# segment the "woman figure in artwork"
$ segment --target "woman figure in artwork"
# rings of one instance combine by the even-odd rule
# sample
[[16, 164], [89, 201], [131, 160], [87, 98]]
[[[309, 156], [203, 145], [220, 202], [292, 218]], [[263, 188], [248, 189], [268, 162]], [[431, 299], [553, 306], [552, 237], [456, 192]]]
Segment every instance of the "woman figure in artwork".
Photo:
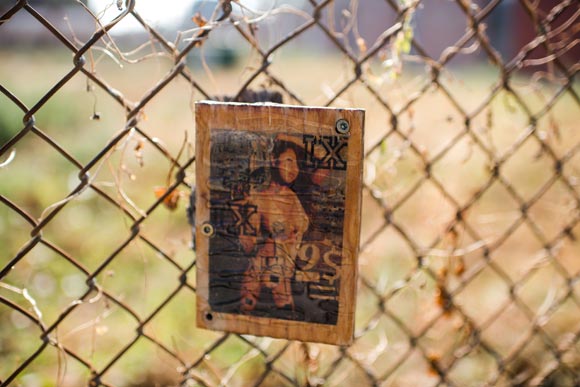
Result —
[[294, 310], [291, 281], [296, 269], [296, 258], [309, 223], [308, 217], [298, 197], [292, 188], [301, 173], [300, 165], [304, 157], [304, 150], [294, 142], [277, 138], [274, 142], [271, 160], [271, 180], [266, 188], [251, 190], [247, 203], [256, 207], [256, 211], [248, 220], [256, 235], [240, 235], [240, 242], [245, 254], [251, 257], [248, 267], [243, 275], [241, 294], [241, 311], [254, 311], [260, 298], [260, 293], [267, 288], [271, 291], [273, 301], [277, 308]]

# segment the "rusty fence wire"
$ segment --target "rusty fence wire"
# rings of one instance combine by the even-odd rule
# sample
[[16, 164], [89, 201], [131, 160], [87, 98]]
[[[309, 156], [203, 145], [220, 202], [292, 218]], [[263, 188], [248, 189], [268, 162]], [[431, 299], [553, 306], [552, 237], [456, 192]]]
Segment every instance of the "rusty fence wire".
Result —
[[[580, 386], [580, 144], [580, 89], [576, 77], [579, 68], [580, 8], [578, 1], [458, 0], [434, 2], [418, 0], [201, 1], [168, 3], [158, 11], [170, 8], [188, 15], [173, 39], [165, 26], [149, 23], [139, 10], [140, 0], [51, 2], [14, 0], [0, 6], [0, 115], [0, 203], [0, 385], [5, 386], [77, 385], [104, 386], [272, 386], [291, 385], [478, 386], [507, 385]], [[185, 206], [194, 185], [193, 100], [261, 101], [273, 98], [291, 104], [362, 107], [367, 110], [361, 254], [354, 345], [342, 347], [204, 331], [195, 328], [195, 260]], [[20, 43], [30, 24], [48, 47]], [[241, 65], [218, 69], [233, 56], [242, 56]], [[122, 33], [121, 25], [130, 21], [134, 37]], [[37, 83], [51, 86], [38, 92], [26, 91]], [[73, 121], [74, 110], [82, 110], [84, 122]]]

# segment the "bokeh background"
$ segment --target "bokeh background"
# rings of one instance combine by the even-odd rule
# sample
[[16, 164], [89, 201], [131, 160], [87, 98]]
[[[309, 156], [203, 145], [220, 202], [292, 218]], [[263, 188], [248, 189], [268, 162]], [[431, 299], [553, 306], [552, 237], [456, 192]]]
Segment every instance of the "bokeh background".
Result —
[[[577, 1], [527, 0], [294, 0], [290, 1], [133, 0], [5, 0], [0, 3], [0, 355], [0, 384], [14, 386], [283, 386], [405, 386], [580, 386], [580, 90], [577, 78], [580, 55], [580, 7]], [[364, 189], [355, 340], [353, 346], [341, 347], [205, 331], [195, 328], [195, 257], [187, 211], [195, 177], [195, 101], [209, 99], [251, 101], [270, 93], [279, 93], [287, 104], [366, 108]]]

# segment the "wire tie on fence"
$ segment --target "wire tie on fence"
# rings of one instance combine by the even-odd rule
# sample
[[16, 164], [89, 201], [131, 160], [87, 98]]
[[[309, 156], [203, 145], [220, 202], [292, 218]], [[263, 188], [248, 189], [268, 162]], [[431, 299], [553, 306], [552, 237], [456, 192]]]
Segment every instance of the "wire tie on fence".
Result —
[[423, 267], [427, 266], [426, 257], [421, 255], [417, 256], [417, 261], [418, 269]]
[[94, 374], [96, 375], [90, 380], [89, 385], [91, 387], [96, 387], [101, 385], [100, 376], [98, 374]]
[[383, 216], [386, 222], [390, 224], [391, 222], [392, 224], [392, 211], [390, 210], [385, 210]]
[[140, 221], [138, 221], [131, 226], [131, 230], [132, 236], [135, 236], [139, 234], [140, 232]]
[[90, 173], [87, 171], [81, 171], [77, 176], [79, 180], [83, 185], [87, 185], [89, 182], [90, 177]]
[[179, 280], [181, 285], [185, 285], [187, 282], [187, 274], [186, 272], [182, 272], [179, 277]]
[[24, 116], [23, 118], [23, 122], [25, 125], [25, 129], [29, 130], [35, 125], [36, 121], [36, 120], [33, 114], [32, 113], [31, 115], [29, 110]]
[[134, 108], [132, 111], [128, 113], [128, 120], [125, 125], [125, 129], [123, 130], [130, 130], [136, 127], [138, 123], [138, 121], [137, 117], [138, 111], [134, 111]]
[[29, 110], [24, 116], [23, 118], [23, 122], [25, 125], [25, 127], [23, 129], [24, 132], [28, 132], [29, 131], [35, 126], [36, 120], [33, 113], [32, 115]]
[[436, 65], [432, 65], [431, 67], [430, 65], [431, 81], [431, 82], [436, 84], [440, 74], [440, 70], [438, 66]]
[[321, 9], [318, 5], [317, 8], [316, 6], [312, 15], [313, 19], [316, 21], [318, 21], [320, 19], [322, 11], [322, 7]]
[[183, 182], [185, 178], [186, 174], [184, 169], [178, 169], [178, 170], [175, 175], [176, 177], [176, 181], [178, 181]]
[[387, 300], [383, 299], [385, 298], [379, 297], [377, 301], [377, 307], [381, 313], [385, 313], [387, 309], [386, 308], [385, 301]]
[[397, 114], [392, 114], [390, 119], [390, 123], [393, 130], [397, 130], [398, 124], [398, 118]]
[[432, 166], [430, 162], [428, 160], [425, 164], [424, 170], [425, 174], [425, 176], [428, 180], [431, 176], [431, 168]]
[[89, 290], [93, 290], [97, 289], [98, 291], [98, 286], [94, 277], [89, 277], [85, 282], [89, 289]]
[[42, 230], [35, 227], [31, 232], [30, 235], [33, 238], [32, 241], [34, 244], [35, 245], [38, 243], [42, 240]]
[[496, 161], [495, 160], [492, 166], [491, 171], [492, 177], [496, 178], [499, 176], [500, 170], [500, 164]]
[[55, 344], [55, 341], [51, 340], [48, 332], [44, 332], [40, 335], [40, 339], [44, 342], [42, 343], [49, 344]]
[[78, 68], [82, 67], [86, 64], [86, 60], [84, 56], [84, 55], [79, 56], [75, 55], [73, 58], [73, 63], [76, 68]]

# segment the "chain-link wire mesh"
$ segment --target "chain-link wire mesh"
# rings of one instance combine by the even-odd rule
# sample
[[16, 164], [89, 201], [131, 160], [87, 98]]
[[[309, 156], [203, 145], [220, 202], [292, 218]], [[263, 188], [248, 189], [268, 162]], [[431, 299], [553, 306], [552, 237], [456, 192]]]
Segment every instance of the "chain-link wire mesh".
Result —
[[[139, 0], [107, 2], [37, 2], [22, 0], [0, 4], [0, 126], [0, 385], [180, 386], [379, 385], [391, 386], [580, 385], [580, 206], [580, 101], [577, 81], [580, 7], [578, 1], [515, 1], [311, 0], [300, 2], [220, 1], [168, 2], [156, 12], [172, 10], [189, 15], [184, 24], [154, 25], [139, 13]], [[355, 340], [351, 347], [339, 347], [198, 330], [195, 326], [195, 256], [183, 203], [195, 184], [193, 172], [195, 162], [193, 101], [202, 99], [255, 100], [273, 97], [291, 104], [362, 107], [367, 110], [363, 219]], [[31, 33], [50, 47], [21, 43]]]

